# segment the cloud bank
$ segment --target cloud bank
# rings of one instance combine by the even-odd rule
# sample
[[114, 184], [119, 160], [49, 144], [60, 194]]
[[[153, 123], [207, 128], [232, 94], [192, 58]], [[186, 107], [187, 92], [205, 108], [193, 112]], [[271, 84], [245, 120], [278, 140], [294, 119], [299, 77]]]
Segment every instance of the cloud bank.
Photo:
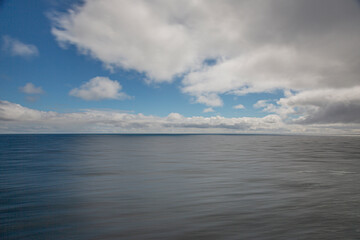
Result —
[[273, 129], [279, 129], [283, 127], [281, 120], [277, 115], [270, 115], [263, 118], [225, 118], [220, 116], [212, 117], [185, 117], [177, 113], [170, 113], [167, 117], [147, 116], [140, 114], [133, 114], [114, 111], [85, 110], [81, 112], [69, 113], [60, 113], [49, 111], [40, 111], [24, 107], [20, 105], [6, 101], [0, 101], [0, 121], [1, 123], [0, 130], [2, 132], [102, 132], [192, 132], [227, 131], [227, 130], [244, 132], [251, 131], [265, 131]]
[[61, 113], [50, 111], [41, 111], [29, 108], [13, 103], [6, 101], [0, 101], [0, 133], [98, 133], [284, 133], [333, 134], [360, 134], [360, 123], [343, 124], [311, 125], [304, 127], [304, 125], [297, 123], [288, 124], [283, 121], [281, 117], [275, 114], [270, 114], [261, 118], [252, 117], [230, 118], [226, 118], [221, 116], [207, 117], [198, 116], [186, 117], [178, 113], [171, 113], [167, 116], [163, 117], [139, 114], [135, 114], [117, 111], [103, 111], [90, 109], [77, 112], [67, 113]]

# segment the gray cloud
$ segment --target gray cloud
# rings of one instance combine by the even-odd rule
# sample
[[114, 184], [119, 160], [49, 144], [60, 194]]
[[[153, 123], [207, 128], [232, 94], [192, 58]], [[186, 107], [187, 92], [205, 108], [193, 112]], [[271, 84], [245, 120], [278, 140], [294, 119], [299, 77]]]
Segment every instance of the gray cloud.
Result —
[[321, 123], [360, 123], [360, 87], [353, 87], [355, 88], [337, 89], [311, 90], [302, 92], [279, 100], [278, 103], [284, 109], [292, 109], [292, 113], [296, 113], [301, 116], [294, 122], [306, 124]]
[[352, 87], [354, 88], [332, 89], [328, 89], [308, 90], [293, 94], [287, 93], [285, 97], [277, 101], [261, 100], [254, 104], [254, 107], [263, 109], [264, 111], [278, 114], [283, 119], [289, 122], [300, 124], [329, 124], [336, 123], [343, 124], [360, 123], [360, 87]]

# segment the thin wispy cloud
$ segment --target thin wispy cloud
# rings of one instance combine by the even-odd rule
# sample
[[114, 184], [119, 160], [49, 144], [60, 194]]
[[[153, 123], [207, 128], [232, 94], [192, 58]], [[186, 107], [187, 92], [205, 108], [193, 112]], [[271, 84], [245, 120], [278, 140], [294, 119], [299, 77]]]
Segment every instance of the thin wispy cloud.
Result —
[[41, 86], [37, 87], [32, 83], [28, 83], [25, 86], [21, 87], [20, 86], [20, 91], [27, 94], [43, 94], [44, 92]]
[[202, 111], [205, 113], [215, 112], [215, 110], [214, 109], [210, 107], [211, 108], [206, 108]]
[[39, 52], [36, 46], [31, 44], [27, 44], [22, 42], [17, 39], [13, 38], [9, 36], [5, 35], [2, 39], [3, 41], [2, 50], [14, 56], [18, 56], [25, 57], [35, 56], [39, 55]]
[[240, 104], [233, 106], [234, 109], [245, 109], [244, 105]]

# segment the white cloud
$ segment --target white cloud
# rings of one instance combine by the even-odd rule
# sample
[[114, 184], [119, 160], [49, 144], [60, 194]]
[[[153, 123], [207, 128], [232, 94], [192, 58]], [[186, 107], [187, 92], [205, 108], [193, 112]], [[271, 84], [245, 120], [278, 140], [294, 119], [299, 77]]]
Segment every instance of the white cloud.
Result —
[[40, 111], [24, 107], [18, 104], [5, 101], [0, 101], [0, 133], [16, 133], [33, 132], [37, 133], [66, 132], [82, 132], [89, 133], [93, 132], [112, 133], [197, 133], [297, 133], [320, 134], [360, 134], [360, 123], [309, 125], [305, 126], [297, 123], [287, 124], [277, 115], [271, 114], [261, 118], [252, 117], [230, 118], [226, 118], [221, 116], [207, 117], [196, 116], [186, 117], [178, 113], [171, 113], [165, 117], [161, 117], [139, 114], [134, 114], [116, 111], [86, 110], [78, 112], [68, 113], [61, 113], [50, 111]]
[[[76, 46], [80, 52], [91, 56], [110, 68], [118, 67], [135, 70], [145, 73], [150, 82], [170, 82], [177, 76], [181, 77], [181, 91], [193, 97], [194, 101], [212, 107], [223, 106], [222, 94], [243, 95], [253, 93], [272, 92], [279, 89], [290, 92], [296, 92], [299, 97], [313, 89], [313, 94], [322, 94], [323, 89], [357, 89], [360, 85], [360, 52], [353, 49], [360, 49], [360, 25], [359, 2], [351, 0], [319, 0], [315, 2], [303, 0], [251, 0], [237, 1], [231, 0], [217, 1], [197, 0], [172, 1], [162, 0], [149, 1], [141, 0], [120, 1], [112, 0], [85, 0], [83, 4], [53, 18], [52, 32], [60, 44], [71, 44]], [[293, 114], [302, 114], [310, 122], [337, 122], [339, 118], [323, 119], [334, 115], [342, 106], [345, 112], [347, 108], [356, 109], [357, 100], [353, 98], [345, 102], [328, 101], [326, 108], [308, 105], [304, 111], [304, 106], [295, 106], [282, 100], [279, 104], [268, 102], [266, 111], [274, 111], [284, 119]], [[310, 118], [310, 111], [318, 117]], [[341, 121], [355, 122], [348, 118]], [[207, 64], [208, 60], [212, 60], [213, 64]]]
[[204, 93], [200, 95], [199, 95], [196, 100], [199, 104], [200, 103], [210, 106], [215, 107], [223, 106], [223, 102], [221, 98], [216, 94], [212, 93], [208, 94], [209, 93]]
[[215, 112], [215, 110], [214, 109], [210, 107], [211, 108], [206, 108], [202, 111], [205, 113]]
[[[46, 113], [41, 111], [30, 109], [17, 104], [5, 101], [0, 101], [0, 120], [3, 121], [29, 121], [38, 120], [42, 118]], [[47, 114], [51, 114], [50, 112]]]
[[44, 92], [41, 86], [37, 87], [32, 83], [27, 83], [25, 86], [21, 87], [20, 86], [20, 90], [24, 93], [29, 94], [40, 94], [44, 93]]
[[113, 99], [117, 99], [122, 100], [130, 97], [125, 93], [121, 91], [122, 87], [118, 81], [112, 80], [106, 77], [99, 77], [99, 76], [89, 80], [89, 81], [85, 83], [78, 88], [73, 89], [68, 93], [72, 96], [78, 97], [87, 100], [92, 100]]
[[240, 104], [233, 106], [234, 109], [245, 109], [244, 105]]
[[52, 29], [52, 32], [56, 37], [59, 42], [75, 44], [82, 53], [89, 54], [105, 63], [109, 67], [121, 67], [134, 69], [141, 72], [145, 72], [151, 78], [157, 81], [170, 81], [173, 76], [184, 72], [193, 67], [197, 60], [194, 51], [193, 53], [194, 44], [190, 42], [189, 36], [185, 27], [175, 21], [171, 24], [172, 13], [179, 11], [172, 6], [175, 2], [168, 4], [167, 2], [127, 1], [107, 0], [105, 1], [86, 1], [84, 5], [71, 10], [67, 15], [63, 15], [54, 19], [55, 25]]
[[187, 93], [196, 97], [197, 102], [206, 104], [213, 107], [212, 103], [201, 100], [206, 93], [214, 98], [219, 98], [219, 94], [228, 93], [238, 95], [244, 95], [250, 93], [270, 92], [279, 89], [294, 89], [298, 90], [322, 86], [320, 82], [323, 78], [325, 73], [322, 73], [323, 69], [327, 67], [334, 69], [342, 67], [341, 65], [329, 60], [320, 61], [314, 57], [298, 53], [293, 49], [273, 46], [254, 50], [247, 54], [245, 53], [239, 57], [220, 61], [214, 66], [206, 66], [200, 70], [194, 71], [185, 76], [183, 83], [183, 92]]
[[1, 123], [0, 132], [19, 132], [23, 131], [28, 132], [258, 132], [277, 131], [285, 126], [277, 115], [270, 115], [263, 118], [225, 118], [220, 116], [212, 117], [185, 117], [177, 113], [172, 113], [165, 117], [150, 116], [146, 116], [142, 114], [134, 114], [112, 111], [87, 110], [82, 112], [66, 113], [61, 113], [35, 110], [27, 108], [17, 104], [5, 101], [0, 101], [0, 119]]
[[36, 46], [31, 44], [27, 44], [23, 43], [16, 39], [6, 35], [4, 36], [3, 37], [3, 50], [9, 52], [11, 55], [16, 56], [21, 56], [26, 57], [31, 56], [35, 56], [39, 55], [39, 52]]

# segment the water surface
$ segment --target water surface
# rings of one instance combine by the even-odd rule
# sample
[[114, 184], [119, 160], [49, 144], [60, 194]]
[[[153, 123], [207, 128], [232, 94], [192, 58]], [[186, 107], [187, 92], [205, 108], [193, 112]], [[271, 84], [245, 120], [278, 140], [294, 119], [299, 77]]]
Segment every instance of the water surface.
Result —
[[201, 239], [360, 239], [360, 137], [273, 136], [267, 135], [0, 135], [0, 239]]

